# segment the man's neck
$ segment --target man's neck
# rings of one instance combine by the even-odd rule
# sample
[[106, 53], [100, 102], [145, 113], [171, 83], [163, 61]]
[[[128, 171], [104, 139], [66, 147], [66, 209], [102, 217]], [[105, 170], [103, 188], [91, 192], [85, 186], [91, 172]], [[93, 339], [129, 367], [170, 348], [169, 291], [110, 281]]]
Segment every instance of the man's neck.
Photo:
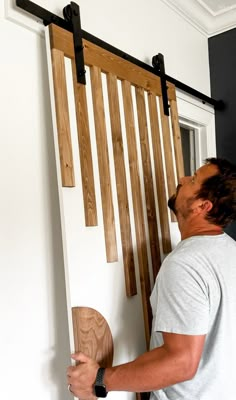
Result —
[[193, 236], [208, 235], [218, 235], [223, 233], [223, 229], [220, 226], [208, 223], [206, 220], [200, 221], [196, 224], [196, 222], [192, 220], [187, 220], [183, 221], [179, 221], [179, 228], [181, 235], [181, 240], [183, 240]]

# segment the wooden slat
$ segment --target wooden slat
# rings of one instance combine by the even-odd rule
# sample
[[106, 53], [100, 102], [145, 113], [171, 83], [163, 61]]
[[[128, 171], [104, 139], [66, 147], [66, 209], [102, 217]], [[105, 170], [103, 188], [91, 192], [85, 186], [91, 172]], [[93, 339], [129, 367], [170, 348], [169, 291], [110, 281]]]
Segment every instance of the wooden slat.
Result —
[[[160, 97], [161, 91], [160, 78], [152, 73], [100, 47], [84, 39], [83, 38], [84, 53], [84, 57], [86, 65], [94, 65], [99, 67], [104, 72], [110, 72], [117, 76], [120, 79], [129, 81], [134, 85], [142, 87], [146, 90], [150, 90]], [[67, 57], [74, 58], [74, 52], [73, 37], [72, 33], [52, 24], [50, 26], [51, 44], [52, 48], [57, 48], [64, 52]], [[175, 86], [171, 83], [167, 81], [168, 93], [168, 99], [176, 99], [175, 90]]]
[[111, 185], [107, 139], [103, 95], [102, 89], [101, 70], [96, 67], [90, 67], [93, 104], [95, 126], [97, 147], [100, 181], [103, 215], [105, 240], [107, 259], [108, 262], [113, 262], [118, 260], [115, 228], [113, 202], [112, 199]]
[[113, 341], [110, 329], [108, 324], [104, 317], [96, 310], [88, 307], [72, 307], [72, 314], [74, 337], [75, 351], [81, 351], [97, 361], [101, 365], [104, 367], [112, 367], [114, 349], [113, 348]]
[[184, 168], [183, 155], [182, 148], [181, 135], [178, 116], [177, 103], [174, 99], [170, 101], [171, 121], [172, 125], [173, 139], [175, 155], [177, 177], [178, 183], [180, 179], [180, 178], [184, 176]]
[[123, 144], [120, 114], [117, 80], [113, 74], [107, 74], [107, 81], [109, 105], [111, 125], [114, 159], [118, 202], [122, 248], [125, 275], [126, 289], [127, 296], [132, 296], [137, 294], [134, 259], [133, 252], [132, 238], [131, 234], [130, 217], [128, 200], [125, 168], [123, 148]]
[[132, 193], [134, 215], [136, 235], [137, 249], [139, 265], [142, 300], [146, 341], [147, 347], [149, 346], [151, 325], [151, 312], [149, 299], [150, 295], [150, 283], [146, 240], [143, 211], [141, 190], [139, 173], [136, 141], [135, 132], [134, 116], [130, 83], [126, 81], [122, 81], [122, 87], [124, 107], [127, 142], [128, 149], [130, 173]]
[[91, 147], [90, 136], [88, 113], [87, 106], [86, 89], [85, 85], [77, 83], [76, 74], [76, 69], [74, 61], [72, 61], [73, 80], [76, 110], [77, 128], [80, 158], [80, 162], [83, 194], [84, 204], [85, 222], [86, 226], [97, 226], [97, 213], [95, 192], [93, 167]]
[[138, 117], [139, 131], [142, 161], [144, 178], [144, 183], [146, 203], [147, 216], [149, 232], [149, 236], [151, 253], [153, 273], [154, 280], [155, 279], [159, 270], [161, 265], [161, 261], [158, 228], [156, 214], [155, 200], [153, 184], [152, 168], [151, 167], [150, 149], [148, 136], [147, 121], [144, 92], [142, 88], [136, 88], [136, 97]]
[[[159, 99], [160, 110], [162, 127], [162, 131], [163, 143], [165, 159], [166, 175], [167, 179], [168, 195], [169, 197], [173, 195], [176, 191], [176, 186], [174, 170], [173, 157], [172, 149], [170, 132], [169, 117], [164, 114], [163, 103], [162, 95]], [[171, 217], [172, 221], [176, 221], [176, 218], [173, 212], [171, 212]]]
[[56, 115], [60, 160], [61, 173], [62, 185], [66, 187], [74, 187], [75, 185], [73, 159], [70, 127], [69, 114], [67, 93], [65, 72], [64, 55], [60, 50], [52, 49], [52, 55], [53, 76], [55, 99]]
[[167, 201], [164, 173], [163, 166], [163, 160], [161, 148], [160, 132], [159, 127], [159, 121], [155, 94], [149, 91], [148, 96], [149, 110], [152, 141], [153, 153], [155, 172], [157, 195], [158, 199], [159, 211], [160, 224], [162, 233], [162, 244], [164, 253], [169, 253], [171, 250], [171, 243], [169, 222], [168, 218]]

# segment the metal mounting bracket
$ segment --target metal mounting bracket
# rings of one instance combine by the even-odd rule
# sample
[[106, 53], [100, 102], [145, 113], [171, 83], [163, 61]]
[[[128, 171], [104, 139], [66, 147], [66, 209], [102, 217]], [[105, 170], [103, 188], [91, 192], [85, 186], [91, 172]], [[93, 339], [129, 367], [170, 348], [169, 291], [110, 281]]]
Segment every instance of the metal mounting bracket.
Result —
[[20, 8], [33, 15], [41, 19], [44, 25], [47, 26], [52, 23], [53, 23], [69, 31], [73, 31], [70, 25], [65, 20], [58, 16], [43, 8], [37, 4], [29, 0], [16, 0], [16, 5]]
[[46, 26], [53, 23], [73, 33], [74, 47], [77, 79], [77, 82], [84, 84], [86, 84], [85, 77], [85, 72], [83, 50], [83, 46], [82, 42], [83, 32], [81, 28], [80, 13], [79, 7], [76, 3], [72, 2], [63, 9], [63, 13], [64, 19], [58, 16], [43, 8], [37, 4], [31, 1], [27, 0], [16, 0], [16, 5], [21, 8], [28, 12], [42, 19], [44, 25]]
[[76, 68], [77, 80], [77, 82], [82, 84], [86, 84], [85, 75], [86, 71], [84, 65], [83, 45], [82, 40], [82, 33], [80, 17], [80, 9], [79, 7], [76, 3], [72, 2], [70, 4], [63, 8], [63, 15], [66, 21], [70, 22], [72, 24], [73, 34], [74, 48]]
[[168, 88], [166, 82], [165, 68], [164, 61], [164, 56], [160, 53], [156, 54], [158, 55], [153, 56], [152, 60], [152, 64], [154, 68], [157, 72], [159, 72], [161, 83], [162, 94], [163, 104], [164, 114], [167, 116], [169, 116], [169, 109], [168, 96], [167, 92]]

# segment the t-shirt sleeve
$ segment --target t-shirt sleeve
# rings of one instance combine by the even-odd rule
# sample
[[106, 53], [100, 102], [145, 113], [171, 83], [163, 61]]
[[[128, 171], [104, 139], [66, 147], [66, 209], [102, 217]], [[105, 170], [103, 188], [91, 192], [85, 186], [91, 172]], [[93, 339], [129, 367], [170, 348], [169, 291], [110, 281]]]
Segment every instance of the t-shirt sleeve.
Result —
[[173, 260], [162, 267], [154, 289], [156, 303], [153, 324], [154, 331], [194, 335], [206, 334], [208, 332], [209, 318], [209, 301], [208, 288], [201, 276], [191, 265], [182, 264]]

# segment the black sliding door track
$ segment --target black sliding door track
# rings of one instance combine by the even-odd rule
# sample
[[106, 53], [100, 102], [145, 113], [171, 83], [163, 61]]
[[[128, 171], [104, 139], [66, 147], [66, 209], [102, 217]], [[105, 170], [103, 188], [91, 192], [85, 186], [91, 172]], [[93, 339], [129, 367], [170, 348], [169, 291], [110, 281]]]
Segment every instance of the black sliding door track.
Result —
[[[16, 0], [16, 5], [31, 14], [32, 14], [42, 20], [44, 25], [46, 26], [52, 23], [64, 29], [73, 33], [73, 24], [43, 8], [35, 3], [31, 1], [25, 0]], [[81, 29], [82, 38], [83, 38], [101, 47], [126, 60], [158, 76], [161, 76], [157, 69], [139, 60], [117, 48]], [[212, 105], [215, 109], [220, 110], [224, 108], [224, 102], [221, 100], [216, 100], [200, 92], [178, 80], [170, 76], [165, 74], [165, 78], [168, 82], [172, 83], [179, 89], [197, 98], [203, 102]]]

